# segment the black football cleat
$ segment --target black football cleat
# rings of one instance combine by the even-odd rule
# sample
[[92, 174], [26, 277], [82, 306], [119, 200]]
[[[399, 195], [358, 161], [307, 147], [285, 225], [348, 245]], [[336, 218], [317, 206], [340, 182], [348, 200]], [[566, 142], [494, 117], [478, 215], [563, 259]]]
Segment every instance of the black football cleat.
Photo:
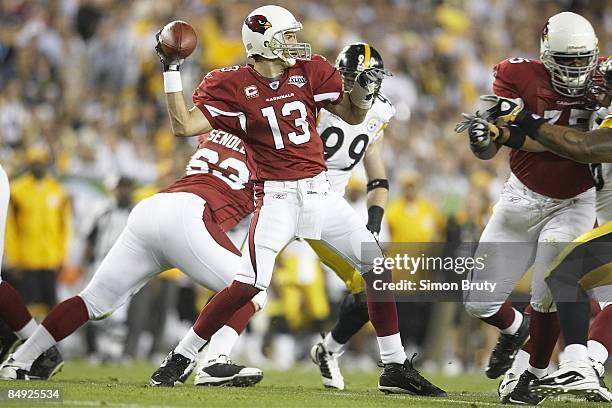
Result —
[[30, 379], [48, 380], [62, 370], [64, 363], [63, 359], [57, 347], [53, 346], [42, 354], [33, 362], [28, 375]]
[[516, 355], [527, 340], [529, 336], [529, 325], [530, 317], [527, 315], [523, 315], [523, 320], [519, 328], [515, 334], [500, 334], [497, 342], [490, 356], [487, 368], [485, 372], [487, 377], [493, 379], [497, 378], [502, 375], [511, 368]]
[[0, 363], [4, 362], [7, 359], [9, 355], [13, 353], [22, 342], [10, 328], [0, 321]]
[[263, 378], [263, 374], [262, 370], [235, 364], [225, 355], [221, 355], [215, 360], [210, 361], [208, 366], [204, 367], [197, 372], [194, 383], [198, 386], [221, 386], [248, 387], [259, 383]]
[[543, 397], [534, 395], [530, 391], [529, 386], [533, 381], [539, 379], [533, 374], [526, 370], [520, 376], [517, 383], [512, 392], [503, 398], [502, 401], [504, 404], [527, 405], [539, 405], [544, 399]]
[[431, 383], [420, 374], [412, 365], [412, 360], [407, 360], [402, 364], [394, 363], [384, 364], [384, 369], [379, 379], [378, 389], [381, 391], [388, 394], [407, 394], [432, 397], [446, 397], [447, 393]]
[[153, 387], [173, 387], [180, 382], [180, 380], [190, 368], [192, 361], [188, 358], [180, 354], [171, 351], [159, 367], [150, 378], [149, 385]]

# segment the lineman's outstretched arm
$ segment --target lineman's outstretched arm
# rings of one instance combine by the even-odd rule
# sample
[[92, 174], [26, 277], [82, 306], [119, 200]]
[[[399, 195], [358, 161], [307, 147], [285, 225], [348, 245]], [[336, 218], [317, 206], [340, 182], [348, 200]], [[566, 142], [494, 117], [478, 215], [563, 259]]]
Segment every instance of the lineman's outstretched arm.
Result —
[[387, 178], [382, 152], [384, 136], [381, 134], [379, 138], [367, 149], [363, 162], [367, 178], [367, 199], [368, 217], [367, 228], [377, 236], [380, 232], [383, 215], [387, 204], [389, 184]]

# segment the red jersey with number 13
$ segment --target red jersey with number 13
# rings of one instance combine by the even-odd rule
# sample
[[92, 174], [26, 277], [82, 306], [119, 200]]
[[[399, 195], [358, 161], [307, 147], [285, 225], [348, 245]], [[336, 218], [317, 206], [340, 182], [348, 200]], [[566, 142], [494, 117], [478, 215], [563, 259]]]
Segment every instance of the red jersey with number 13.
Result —
[[160, 192], [188, 192], [199, 196], [205, 200], [208, 208], [212, 210], [213, 218], [226, 232], [246, 216], [254, 211], [253, 194], [253, 186], [250, 180], [250, 172], [247, 166], [247, 153], [243, 141], [238, 137], [223, 131], [214, 130], [199, 137], [197, 150], [192, 156], [186, 168], [187, 174]]
[[297, 60], [294, 66], [287, 68], [277, 80], [272, 81], [263, 77], [249, 65], [218, 69], [207, 74], [193, 95], [193, 102], [203, 113], [213, 127], [235, 134], [244, 140], [249, 147], [249, 160], [253, 160], [256, 171], [252, 176], [256, 181], [277, 180], [297, 180], [314, 176], [326, 170], [323, 154], [323, 143], [316, 129], [317, 111], [331, 103], [338, 103], [342, 100], [343, 90], [340, 72], [321, 56], [314, 55], [311, 60]]
[[[522, 99], [526, 109], [543, 117], [551, 123], [563, 126], [587, 125], [591, 112], [585, 109], [587, 102], [584, 98], [572, 98], [563, 96], [554, 91], [551, 84], [550, 75], [541, 62], [520, 58], [512, 58], [501, 62], [494, 67], [493, 91], [497, 96]], [[565, 199], [573, 197], [591, 188], [594, 184], [588, 165], [566, 159], [549, 152], [536, 153], [513, 149], [510, 153], [510, 166], [512, 171], [523, 184], [533, 191], [552, 198]]]

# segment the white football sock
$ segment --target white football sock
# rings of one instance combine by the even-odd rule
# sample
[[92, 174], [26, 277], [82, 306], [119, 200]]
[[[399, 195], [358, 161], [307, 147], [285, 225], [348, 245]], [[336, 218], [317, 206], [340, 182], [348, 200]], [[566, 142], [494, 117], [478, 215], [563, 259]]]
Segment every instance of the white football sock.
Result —
[[186, 334], [176, 347], [173, 352], [183, 355], [191, 360], [194, 360], [197, 354], [202, 347], [206, 344], [206, 340], [197, 335], [193, 329], [194, 328], [190, 328]]
[[570, 344], [565, 347], [564, 352], [564, 356], [568, 361], [584, 363], [588, 362], [588, 352], [586, 346], [582, 344]]
[[499, 331], [504, 334], [515, 334], [521, 325], [524, 317], [523, 316], [519, 311], [513, 308], [515, 315], [513, 323], [508, 327]]
[[38, 325], [34, 319], [32, 318], [24, 327], [16, 332], [16, 334], [21, 340], [25, 340], [32, 336], [37, 328], [39, 326]]
[[330, 331], [325, 337], [323, 341], [323, 344], [325, 348], [328, 352], [337, 353], [343, 350], [344, 346], [344, 344], [342, 344], [336, 341], [333, 337]]
[[587, 344], [588, 356], [594, 360], [603, 364], [608, 360], [609, 354], [607, 349], [604, 345], [599, 342], [595, 340], [588, 340]]
[[548, 367], [546, 368], [537, 368], [530, 365], [529, 365], [527, 369], [530, 373], [534, 374], [536, 377], [541, 378], [547, 375], [548, 373]]
[[525, 351], [520, 349], [517, 354], [513, 363], [512, 367], [510, 368], [510, 372], [516, 375], [521, 375], [524, 371], [528, 369], [529, 363], [530, 354]]
[[402, 364], [406, 361], [406, 356], [401, 340], [400, 334], [398, 333], [392, 335], [381, 337], [377, 337], [380, 353], [381, 359], [383, 364], [394, 363]]
[[14, 360], [25, 369], [29, 370], [32, 364], [39, 356], [57, 343], [53, 337], [43, 325], [39, 325], [32, 335], [28, 339], [13, 355]]
[[208, 365], [212, 360], [216, 360], [221, 354], [229, 357], [233, 347], [239, 338], [239, 334], [230, 326], [224, 326], [216, 332], [211, 338], [205, 358], [205, 364]]

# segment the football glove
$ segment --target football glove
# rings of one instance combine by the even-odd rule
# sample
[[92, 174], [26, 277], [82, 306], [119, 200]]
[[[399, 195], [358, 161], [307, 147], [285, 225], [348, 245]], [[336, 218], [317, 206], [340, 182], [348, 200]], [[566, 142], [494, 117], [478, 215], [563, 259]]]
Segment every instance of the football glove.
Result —
[[368, 219], [366, 227], [374, 236], [377, 241], [380, 233], [382, 220], [384, 213], [384, 209], [377, 205], [373, 205], [368, 208]]
[[185, 59], [175, 59], [170, 57], [165, 54], [161, 46], [160, 35], [162, 30], [161, 29], [155, 34], [156, 42], [155, 50], [159, 57], [160, 61], [164, 67], [164, 71], [178, 71], [180, 66]]
[[361, 109], [370, 109], [374, 101], [374, 96], [379, 90], [382, 84], [382, 81], [386, 75], [390, 75], [389, 71], [377, 68], [368, 68], [358, 74], [355, 81], [355, 84], [349, 95], [351, 100], [354, 105]]
[[469, 114], [463, 113], [465, 120], [456, 125], [455, 130], [458, 133], [468, 130], [469, 141], [472, 151], [477, 152], [481, 152], [487, 149], [492, 142], [496, 142], [500, 135], [500, 129], [494, 124], [479, 116], [479, 111], [475, 114]]
[[523, 111], [523, 105], [522, 101], [501, 97], [494, 95], [484, 95], [479, 98], [484, 101], [493, 103], [493, 106], [489, 107], [484, 113], [487, 120], [495, 122], [495, 121], [499, 120], [509, 124], [513, 123], [517, 118], [519, 114]]

